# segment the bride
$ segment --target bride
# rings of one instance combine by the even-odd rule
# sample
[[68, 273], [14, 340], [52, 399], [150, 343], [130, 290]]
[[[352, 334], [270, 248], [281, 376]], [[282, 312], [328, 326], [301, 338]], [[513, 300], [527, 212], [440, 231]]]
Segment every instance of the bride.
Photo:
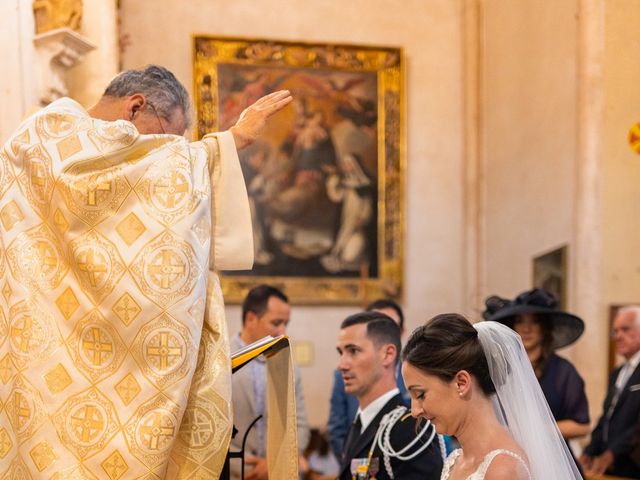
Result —
[[483, 322], [473, 325], [459, 314], [445, 314], [437, 316], [413, 332], [404, 349], [402, 372], [406, 386], [412, 397], [412, 415], [430, 420], [438, 433], [455, 436], [463, 447], [451, 453], [443, 468], [441, 480], [566, 480], [582, 478], [554, 421], [519, 337], [513, 330], [495, 322]]

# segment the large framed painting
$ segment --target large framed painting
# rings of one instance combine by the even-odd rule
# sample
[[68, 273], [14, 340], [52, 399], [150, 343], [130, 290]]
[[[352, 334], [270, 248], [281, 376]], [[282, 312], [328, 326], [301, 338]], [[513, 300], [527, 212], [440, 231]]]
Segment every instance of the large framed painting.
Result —
[[553, 294], [559, 302], [560, 307], [563, 311], [567, 309], [567, 276], [568, 246], [565, 245], [534, 257], [533, 262], [533, 287], [540, 288]]
[[274, 118], [262, 139], [239, 153], [250, 201], [253, 220], [255, 264], [252, 271], [225, 273], [222, 278], [223, 291], [227, 302], [240, 302], [250, 287], [262, 282], [282, 287], [294, 303], [361, 304], [378, 297], [399, 297], [402, 291], [402, 276], [404, 216], [403, 76], [402, 51], [397, 48], [339, 45], [194, 36], [194, 91], [198, 136], [232, 127], [245, 107], [263, 95], [279, 89], [290, 89], [295, 100]]

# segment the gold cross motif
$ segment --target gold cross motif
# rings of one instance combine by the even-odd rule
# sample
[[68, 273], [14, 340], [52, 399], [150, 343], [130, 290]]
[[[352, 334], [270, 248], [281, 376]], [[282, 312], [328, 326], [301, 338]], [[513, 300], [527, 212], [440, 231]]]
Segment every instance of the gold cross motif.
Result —
[[24, 426], [30, 420], [31, 416], [31, 410], [27, 400], [22, 393], [16, 391], [14, 394], [14, 413], [18, 418], [20, 427]]
[[32, 184], [43, 188], [46, 184], [46, 174], [45, 167], [42, 163], [38, 162], [31, 163], [30, 176]]
[[90, 357], [93, 364], [98, 366], [103, 364], [106, 359], [110, 357], [113, 351], [113, 344], [100, 328], [92, 327], [83, 340], [82, 347], [88, 357]]
[[7, 231], [11, 230], [15, 224], [23, 220], [24, 219], [24, 215], [16, 202], [13, 200], [3, 207], [0, 211], [0, 219], [4, 227]]
[[4, 385], [7, 383], [13, 374], [13, 369], [9, 352], [0, 361], [0, 379]]
[[67, 287], [63, 293], [56, 299], [56, 304], [60, 310], [66, 320], [68, 320], [78, 308], [80, 304], [77, 298], [70, 287]]
[[2, 293], [6, 301], [9, 302], [10, 298], [12, 295], [13, 291], [8, 282], [5, 282], [5, 284], [2, 289]]
[[108, 125], [102, 129], [102, 133], [103, 133], [108, 136], [113, 138], [117, 137], [122, 136], [122, 134], [118, 126], [116, 125], [110, 124]]
[[[173, 364], [172, 360], [177, 357], [178, 359], [182, 357], [182, 348], [179, 346], [169, 346], [169, 340], [172, 335], [168, 332], [160, 332], [159, 335], [155, 335], [151, 340], [150, 345], [147, 346], [147, 355], [151, 357], [155, 357], [159, 359], [160, 365], [160, 369], [164, 370], [168, 368]], [[152, 342], [156, 345], [151, 345]]]
[[46, 441], [38, 444], [31, 450], [30, 454], [39, 472], [41, 472], [50, 466], [57, 458], [57, 457], [50, 444]]
[[27, 259], [33, 262], [43, 276], [55, 269], [57, 265], [57, 256], [55, 251], [48, 242], [39, 240], [29, 247], [29, 252]]
[[100, 255], [96, 253], [91, 249], [87, 253], [84, 262], [78, 260], [78, 268], [82, 271], [86, 273], [89, 278], [89, 281], [92, 287], [96, 287], [98, 283], [98, 279], [97, 277], [99, 274], [107, 272], [107, 265], [104, 263], [100, 263], [99, 260]]
[[38, 341], [33, 339], [33, 320], [29, 315], [25, 315], [22, 320], [22, 326], [15, 326], [11, 327], [11, 336], [19, 351], [25, 353], [29, 351], [32, 341]]
[[111, 182], [102, 182], [99, 177], [99, 175], [94, 175], [90, 177], [86, 190], [87, 196], [87, 206], [96, 206], [99, 192], [111, 192]]
[[54, 223], [59, 230], [63, 233], [64, 233], [68, 230], [69, 226], [69, 224], [64, 215], [60, 209], [56, 209], [53, 219]]
[[86, 405], [81, 408], [73, 415], [71, 417], [71, 423], [74, 428], [74, 432], [81, 441], [86, 442], [93, 440], [100, 432], [104, 426], [104, 420], [102, 415], [96, 407], [92, 405]]
[[45, 380], [49, 389], [52, 393], [56, 394], [62, 391], [69, 386], [73, 382], [67, 371], [62, 364], [58, 363], [55, 367], [44, 375]]
[[171, 282], [177, 279], [185, 273], [185, 267], [179, 256], [167, 249], [161, 251], [160, 255], [156, 256], [149, 268], [150, 273], [160, 278], [159, 279], [161, 288], [166, 289], [171, 286]]
[[140, 386], [132, 374], [128, 373], [115, 387], [115, 389], [121, 398], [125, 405], [128, 405], [138, 394], [141, 390]]
[[138, 316], [141, 311], [141, 309], [132, 297], [127, 292], [121, 297], [119, 298], [112, 308], [114, 312], [122, 321], [127, 326]]
[[132, 212], [116, 225], [116, 231], [125, 242], [130, 246], [143, 234], [146, 228], [137, 216]]
[[148, 437], [143, 439], [145, 446], [151, 450], [158, 450], [163, 440], [169, 440], [173, 437], [175, 428], [171, 425], [162, 425], [164, 417], [161, 413], [154, 413], [150, 422], [140, 428], [141, 436]]
[[52, 115], [47, 115], [46, 120], [48, 129], [55, 134], [58, 134], [69, 128], [71, 123], [68, 117], [64, 115], [60, 114], [54, 114]]
[[157, 184], [154, 187], [154, 193], [160, 201], [163, 206], [167, 208], [175, 208], [176, 204], [180, 202], [189, 191], [189, 185], [185, 180], [183, 176], [177, 172], [173, 172], [170, 179], [167, 183]]
[[9, 436], [7, 432], [6, 428], [3, 427], [0, 431], [0, 458], [4, 458], [8, 454], [11, 449], [13, 445]]
[[117, 480], [128, 470], [128, 466], [121, 454], [116, 450], [101, 464], [101, 465], [109, 477], [110, 480]]
[[207, 444], [213, 433], [212, 422], [204, 415], [195, 410], [190, 414], [186, 414], [186, 416], [181, 427], [181, 430], [188, 432], [191, 438], [191, 444], [197, 447], [201, 447]]

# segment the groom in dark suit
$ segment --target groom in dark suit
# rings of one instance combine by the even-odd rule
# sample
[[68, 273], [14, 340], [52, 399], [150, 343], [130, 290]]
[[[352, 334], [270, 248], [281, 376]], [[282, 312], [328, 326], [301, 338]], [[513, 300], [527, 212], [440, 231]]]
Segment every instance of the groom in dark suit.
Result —
[[[346, 392], [355, 396], [358, 400], [359, 406], [354, 423], [350, 427], [344, 447], [339, 480], [367, 479], [387, 480], [391, 478], [406, 480], [436, 480], [440, 478], [442, 459], [437, 435], [429, 442], [432, 432], [431, 426], [409, 451], [403, 453], [404, 457], [416, 454], [412, 459], [401, 460], [392, 455], [385, 454], [374, 440], [385, 422], [385, 415], [396, 420], [388, 433], [389, 447], [396, 452], [401, 451], [416, 438], [417, 433], [422, 427], [417, 427], [414, 419], [404, 405], [396, 383], [395, 373], [400, 351], [400, 330], [397, 324], [383, 313], [373, 311], [355, 314], [342, 321], [337, 347], [340, 358], [338, 367], [343, 377]], [[418, 452], [427, 443], [426, 448]], [[399, 407], [405, 410], [395, 410]], [[382, 429], [379, 433], [384, 436]]]
[[617, 353], [625, 358], [625, 364], [613, 371], [610, 377], [607, 395], [604, 402], [603, 413], [592, 433], [590, 444], [586, 447], [580, 461], [587, 476], [597, 476], [604, 473], [631, 478], [640, 479], [640, 466], [631, 459], [634, 445], [634, 435], [640, 412], [640, 306], [621, 308], [613, 322], [613, 335], [615, 340]]

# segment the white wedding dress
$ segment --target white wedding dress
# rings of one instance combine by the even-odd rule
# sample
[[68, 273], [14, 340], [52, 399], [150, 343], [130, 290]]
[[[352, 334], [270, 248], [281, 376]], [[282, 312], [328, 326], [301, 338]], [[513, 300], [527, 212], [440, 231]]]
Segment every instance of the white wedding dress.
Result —
[[[522, 463], [528, 474], [528, 478], [532, 479], [529, 469], [525, 461], [518, 455], [510, 451], [503, 449], [497, 449], [488, 453], [483, 460], [476, 471], [469, 476], [468, 476], [466, 480], [484, 480], [485, 475], [491, 463], [495, 457], [502, 454], [510, 456]], [[463, 451], [460, 449], [456, 449], [448, 456], [443, 467], [441, 478], [441, 480], [449, 480], [450, 471], [456, 460]]]

